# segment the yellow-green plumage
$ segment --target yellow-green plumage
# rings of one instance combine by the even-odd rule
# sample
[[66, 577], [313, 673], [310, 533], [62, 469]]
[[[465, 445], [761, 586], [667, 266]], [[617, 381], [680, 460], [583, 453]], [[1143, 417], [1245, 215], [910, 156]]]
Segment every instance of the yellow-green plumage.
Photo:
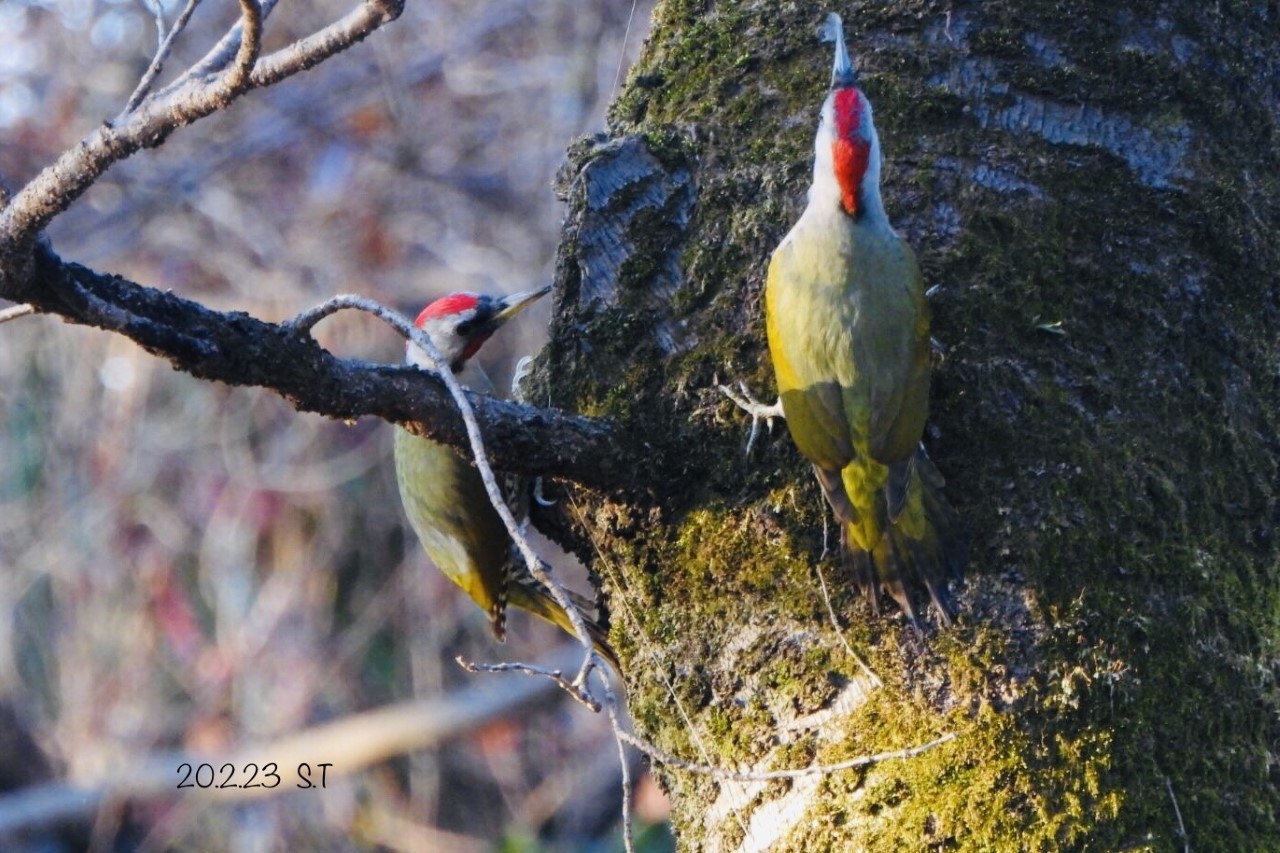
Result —
[[[505, 614], [508, 606], [528, 611], [572, 634], [574, 630], [568, 615], [528, 572], [511, 552], [512, 542], [501, 519], [493, 507], [476, 468], [451, 449], [396, 427], [394, 445], [397, 479], [403, 505], [414, 530], [433, 563], [488, 614], [496, 638], [505, 639]], [[586, 613], [591, 603], [574, 597], [596, 649], [619, 672], [618, 660], [607, 640], [607, 632]]]
[[965, 543], [954, 512], [940, 493], [943, 480], [920, 445], [928, 410], [930, 340], [928, 307], [922, 277], [912, 251], [890, 226], [879, 193], [880, 149], [869, 102], [858, 88], [837, 15], [830, 16], [828, 30], [837, 43], [832, 88], [825, 102], [815, 144], [814, 178], [805, 212], [771, 257], [766, 286], [766, 324], [769, 347], [788, 428], [800, 452], [810, 460], [827, 499], [841, 522], [844, 544], [856, 578], [873, 600], [883, 587], [914, 622], [916, 617], [903, 579], [914, 575], [924, 582], [945, 621], [953, 616], [946, 580], [959, 574], [965, 558]]
[[492, 618], [498, 615], [497, 605], [502, 596], [510, 539], [501, 519], [493, 508], [478, 472], [452, 449], [415, 435], [397, 426], [394, 440], [397, 480], [405, 511], [418, 538], [436, 566]]
[[800, 452], [813, 463], [819, 480], [842, 523], [859, 580], [873, 597], [882, 584], [910, 616], [913, 612], [902, 585], [904, 570], [921, 575], [947, 619], [951, 615], [944, 585], [963, 557], [944, 553], [954, 537], [954, 518], [940, 495], [925, 496], [942, 484], [937, 472], [918, 449], [927, 415], [929, 379], [929, 316], [921, 275], [910, 248], [885, 223], [858, 221], [836, 209], [827, 214], [805, 215], [772, 256], [766, 287], [766, 325], [770, 352], [789, 430]]

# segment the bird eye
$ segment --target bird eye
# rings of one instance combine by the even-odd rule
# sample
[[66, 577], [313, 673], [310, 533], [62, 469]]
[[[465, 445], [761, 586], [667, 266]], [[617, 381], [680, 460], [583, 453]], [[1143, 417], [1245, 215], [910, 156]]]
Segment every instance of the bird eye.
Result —
[[476, 319], [470, 319], [458, 324], [455, 328], [455, 333], [461, 337], [469, 337], [476, 324]]

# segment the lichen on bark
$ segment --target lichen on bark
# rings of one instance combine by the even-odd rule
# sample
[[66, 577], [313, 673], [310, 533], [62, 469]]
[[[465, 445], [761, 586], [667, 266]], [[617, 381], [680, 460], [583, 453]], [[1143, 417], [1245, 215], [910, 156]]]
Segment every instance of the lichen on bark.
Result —
[[[842, 8], [886, 152], [885, 195], [891, 217], [918, 251], [934, 296], [934, 335], [941, 343], [926, 441], [972, 531], [972, 557], [960, 624], [916, 637], [891, 613], [872, 615], [841, 571], [818, 490], [782, 429], [744, 462], [745, 424], [714, 386], [741, 378], [763, 398], [773, 393], [764, 351], [760, 298], [767, 257], [802, 207], [816, 114], [826, 88], [828, 52], [813, 35], [824, 11], [816, 4], [660, 3], [647, 48], [612, 112], [610, 137], [574, 147], [564, 182], [570, 209], [557, 273], [560, 300], [534, 398], [617, 419], [650, 453], [632, 489], [608, 495], [573, 491], [552, 522], [604, 580], [639, 731], [677, 754], [730, 766], [800, 766], [904, 747], [953, 730], [957, 740], [914, 758], [803, 784], [733, 785], [666, 770], [683, 842], [701, 849], [969, 849], [1255, 849], [1279, 846], [1277, 639], [1277, 430], [1280, 178], [1275, 90], [1280, 47], [1262, 35], [1275, 13], [1251, 4], [1156, 3], [1135, 11], [1098, 3], [991, 3], [969, 9], [910, 2]], [[886, 683], [870, 690], [841, 645], [818, 591], [821, 568], [846, 636]], [[636, 176], [592, 197], [593, 178], [620, 165]], [[608, 265], [589, 262], [600, 245], [623, 253]]]

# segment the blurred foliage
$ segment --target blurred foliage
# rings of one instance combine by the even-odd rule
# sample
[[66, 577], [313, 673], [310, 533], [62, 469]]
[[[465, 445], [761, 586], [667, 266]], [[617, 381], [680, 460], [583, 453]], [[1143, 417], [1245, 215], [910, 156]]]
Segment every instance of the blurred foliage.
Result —
[[[0, 694], [70, 779], [100, 779], [119, 758], [178, 747], [226, 755], [235, 743], [276, 736], [353, 711], [448, 690], [466, 678], [452, 658], [536, 657], [561, 638], [553, 629], [516, 619], [505, 656], [490, 641], [484, 617], [430, 566], [401, 519], [385, 423], [340, 424], [297, 412], [268, 393], [206, 384], [175, 372], [122, 338], [36, 316], [0, 326]], [[337, 292], [357, 291], [407, 311], [450, 289], [510, 293], [549, 280], [561, 213], [549, 185], [571, 139], [600, 128], [615, 78], [641, 44], [649, 4], [451, 0], [408, 3], [403, 18], [344, 55], [193, 126], [113, 169], [49, 229], [55, 250], [69, 259], [226, 308], [278, 321]], [[378, 845], [414, 850], [526, 836], [551, 849], [573, 849], [616, 832], [619, 776], [615, 749], [605, 721], [556, 700], [436, 753], [414, 755], [334, 784], [326, 792], [228, 807], [194, 796], [105, 818], [160, 846], [205, 847], [215, 837], [234, 847]], [[156, 23], [142, 3], [95, 0], [0, 3], [0, 175], [18, 187], [124, 104], [156, 48]], [[399, 341], [368, 318], [339, 316], [318, 328], [320, 342], [341, 354], [375, 361], [398, 361]], [[208, 49], [238, 14], [233, 0], [204, 0], [167, 64], [161, 85]], [[336, 20], [351, 4], [318, 0], [280, 5], [267, 24], [267, 51]], [[501, 388], [513, 359], [539, 347], [549, 307], [543, 304], [486, 349]], [[171, 23], [183, 4], [168, 0], [163, 15]]]

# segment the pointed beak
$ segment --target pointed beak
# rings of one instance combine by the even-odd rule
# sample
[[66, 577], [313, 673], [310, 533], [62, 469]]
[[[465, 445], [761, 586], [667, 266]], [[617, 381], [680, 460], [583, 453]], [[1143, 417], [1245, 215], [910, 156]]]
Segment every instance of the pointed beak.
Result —
[[499, 307], [493, 318], [494, 325], [501, 325], [520, 313], [539, 299], [549, 293], [553, 287], [549, 285], [541, 289], [534, 291], [525, 291], [506, 296], [499, 300]]
[[821, 30], [822, 40], [835, 43], [831, 89], [852, 87], [857, 84], [857, 74], [852, 64], [844, 38], [842, 19], [838, 14], [831, 12], [828, 16]]

